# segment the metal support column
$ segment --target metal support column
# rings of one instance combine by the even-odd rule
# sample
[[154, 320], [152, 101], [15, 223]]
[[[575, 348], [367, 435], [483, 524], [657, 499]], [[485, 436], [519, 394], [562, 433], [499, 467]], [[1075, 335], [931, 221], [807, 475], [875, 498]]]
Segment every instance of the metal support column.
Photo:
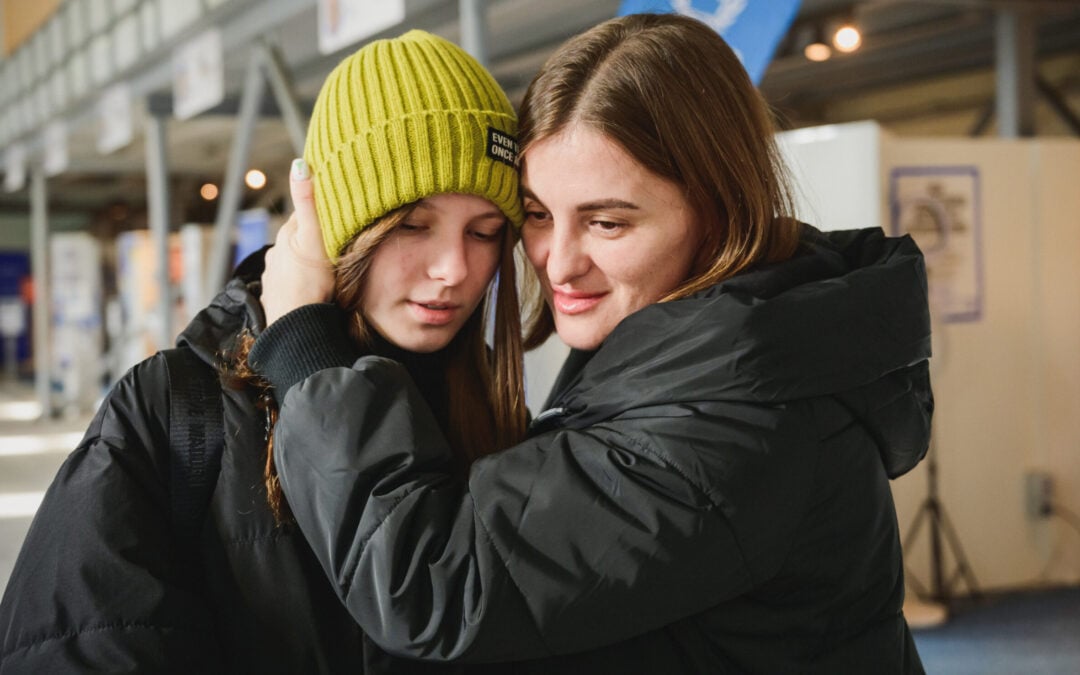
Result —
[[158, 349], [171, 348], [174, 335], [173, 317], [174, 294], [170, 278], [170, 258], [169, 243], [170, 221], [170, 201], [167, 162], [166, 118], [151, 112], [146, 119], [146, 157], [148, 221], [157, 261], [156, 272], [158, 286], [160, 290], [158, 309], [158, 331], [156, 343]]
[[1036, 95], [1035, 88], [1035, 23], [1032, 13], [1023, 9], [1009, 6], [998, 9], [996, 20], [996, 39], [997, 119], [999, 136], [1012, 138], [1035, 135], [1034, 104]]
[[296, 156], [301, 157], [303, 153], [308, 122], [305, 115], [301, 110], [290, 73], [277, 48], [260, 41], [258, 46], [271, 90], [280, 111]]
[[265, 80], [261, 70], [262, 55], [256, 50], [252, 55], [247, 72], [238, 115], [238, 124], [230, 152], [230, 156], [219, 203], [206, 279], [203, 291], [204, 297], [201, 305], [208, 304], [213, 297], [223, 286], [227, 277], [234, 227], [241, 200], [245, 174], [250, 153], [251, 139], [258, 116], [265, 88]]
[[51, 394], [51, 349], [50, 322], [51, 318], [48, 264], [48, 228], [46, 180], [43, 167], [36, 165], [31, 168], [30, 198], [31, 204], [31, 260], [34, 291], [34, 304], [32, 312], [33, 330], [33, 354], [36, 398], [41, 407], [41, 414], [44, 419], [52, 415]]
[[488, 36], [486, 17], [486, 0], [459, 0], [459, 18], [461, 34], [462, 47], [478, 61], [481, 65], [488, 66], [487, 42]]

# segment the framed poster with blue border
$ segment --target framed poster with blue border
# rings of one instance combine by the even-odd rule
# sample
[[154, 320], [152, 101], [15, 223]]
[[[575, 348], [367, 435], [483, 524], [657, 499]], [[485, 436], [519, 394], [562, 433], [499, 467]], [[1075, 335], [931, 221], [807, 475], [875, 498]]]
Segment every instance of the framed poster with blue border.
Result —
[[890, 196], [891, 230], [893, 235], [910, 234], [922, 251], [926, 260], [931, 312], [946, 322], [972, 322], [981, 320], [983, 309], [983, 288], [980, 175], [975, 166], [913, 166], [894, 168], [890, 174]]
[[699, 20], [716, 30], [738, 54], [752, 81], [756, 86], [760, 83], [779, 43], [786, 34], [798, 11], [801, 0], [623, 0], [618, 11], [619, 16], [638, 13], [679, 13]]

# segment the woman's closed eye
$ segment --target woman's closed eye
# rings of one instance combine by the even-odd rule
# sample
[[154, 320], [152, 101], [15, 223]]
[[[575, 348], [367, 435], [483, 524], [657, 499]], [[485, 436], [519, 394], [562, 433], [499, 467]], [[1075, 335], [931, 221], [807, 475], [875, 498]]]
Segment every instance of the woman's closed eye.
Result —
[[474, 228], [469, 231], [469, 235], [478, 240], [484, 242], [493, 242], [498, 241], [503, 230], [502, 226], [494, 228]]

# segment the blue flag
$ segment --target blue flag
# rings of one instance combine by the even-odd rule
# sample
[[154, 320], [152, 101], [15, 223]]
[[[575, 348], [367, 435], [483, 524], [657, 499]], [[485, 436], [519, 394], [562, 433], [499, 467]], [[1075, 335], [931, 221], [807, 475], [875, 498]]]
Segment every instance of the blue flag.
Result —
[[740, 57], [753, 83], [759, 84], [773, 56], [775, 49], [788, 30], [798, 11], [800, 0], [622, 0], [618, 15], [649, 12], [656, 13], [679, 13], [699, 20], [709, 25], [721, 35]]

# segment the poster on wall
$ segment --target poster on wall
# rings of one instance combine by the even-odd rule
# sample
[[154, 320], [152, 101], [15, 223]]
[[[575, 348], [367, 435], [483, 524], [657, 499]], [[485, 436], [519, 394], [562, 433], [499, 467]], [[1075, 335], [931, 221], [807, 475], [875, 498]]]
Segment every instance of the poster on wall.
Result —
[[913, 166], [893, 168], [890, 179], [891, 228], [894, 235], [910, 234], [923, 252], [926, 259], [931, 309], [935, 316], [947, 322], [973, 322], [982, 318], [983, 288], [981, 245], [980, 176], [975, 166]]

